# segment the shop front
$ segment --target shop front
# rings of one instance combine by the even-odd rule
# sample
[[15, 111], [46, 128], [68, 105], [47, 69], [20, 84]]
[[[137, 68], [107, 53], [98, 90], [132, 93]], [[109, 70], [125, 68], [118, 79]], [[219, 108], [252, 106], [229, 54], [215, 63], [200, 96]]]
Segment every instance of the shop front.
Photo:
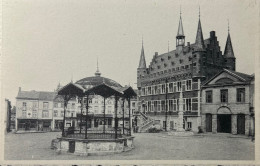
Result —
[[18, 124], [18, 130], [23, 131], [37, 131], [37, 124], [38, 126], [37, 121], [37, 119], [19, 119], [17, 120]]
[[51, 121], [53, 120], [39, 120], [38, 125], [38, 131], [43, 131], [48, 132], [46, 131], [51, 131]]

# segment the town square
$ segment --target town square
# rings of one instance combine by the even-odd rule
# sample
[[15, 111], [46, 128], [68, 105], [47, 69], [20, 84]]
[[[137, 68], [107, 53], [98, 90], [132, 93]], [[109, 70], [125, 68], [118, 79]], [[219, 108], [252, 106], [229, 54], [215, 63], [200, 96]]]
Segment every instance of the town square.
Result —
[[4, 109], [4, 160], [11, 160], [255, 160], [255, 128], [257, 119], [255, 115], [255, 80], [254, 59], [256, 55], [254, 44], [257, 40], [254, 35], [256, 23], [246, 17], [255, 18], [257, 10], [253, 1], [214, 1], [214, 5], [202, 0], [198, 2], [166, 1], [143, 2], [115, 0], [111, 3], [98, 1], [38, 1], [24, 0], [19, 2], [12, 0], [3, 2], [4, 10], [3, 14], [4, 26], [3, 37], [6, 41], [3, 46], [3, 83]]

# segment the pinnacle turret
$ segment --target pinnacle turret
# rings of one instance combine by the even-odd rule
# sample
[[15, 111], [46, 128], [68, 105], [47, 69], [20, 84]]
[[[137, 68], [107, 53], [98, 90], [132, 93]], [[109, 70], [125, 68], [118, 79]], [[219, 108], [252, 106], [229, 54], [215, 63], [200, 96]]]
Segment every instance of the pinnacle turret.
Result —
[[205, 49], [203, 35], [201, 23], [200, 18], [200, 10], [199, 12], [199, 20], [198, 25], [196, 38], [195, 43], [196, 48], [195, 46], [195, 48], [198, 52], [198, 50], [203, 50]]
[[235, 58], [234, 54], [231, 40], [230, 34], [228, 31], [228, 35], [225, 48], [224, 53], [224, 57], [227, 58]]
[[145, 57], [143, 43], [143, 39], [142, 42], [142, 46], [140, 59], [138, 68], [146, 68], [146, 62]]
[[185, 37], [183, 27], [181, 14], [181, 10], [180, 12], [180, 17], [178, 29], [176, 39], [176, 46], [179, 51], [180, 51], [183, 46], [184, 46], [185, 42]]
[[95, 76], [100, 76], [101, 74], [99, 70], [98, 62], [98, 58], [97, 61], [97, 69], [95, 73]]

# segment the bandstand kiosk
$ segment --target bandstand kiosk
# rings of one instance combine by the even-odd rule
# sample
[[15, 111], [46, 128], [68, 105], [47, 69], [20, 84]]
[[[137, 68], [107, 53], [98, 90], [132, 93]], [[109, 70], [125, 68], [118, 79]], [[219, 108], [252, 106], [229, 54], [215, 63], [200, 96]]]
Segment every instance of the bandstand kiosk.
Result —
[[[73, 154], [82, 155], [103, 155], [110, 154], [119, 153], [130, 150], [134, 148], [133, 143], [134, 138], [131, 131], [131, 115], [130, 102], [132, 97], [137, 96], [133, 89], [129, 86], [125, 87], [117, 86], [117, 87], [109, 85], [108, 86], [109, 82], [104, 81], [104, 77], [96, 77], [96, 79], [103, 79], [103, 82], [101, 84], [100, 82], [95, 85], [90, 86], [86, 86], [79, 81], [75, 83], [70, 83], [65, 86], [58, 91], [58, 95], [63, 96], [64, 104], [64, 110], [63, 125], [65, 122], [65, 118], [68, 101], [73, 98], [77, 98], [80, 103], [81, 107], [81, 113], [79, 117], [80, 122], [85, 125], [84, 129], [80, 126], [79, 131], [72, 127], [66, 129], [64, 125], [62, 129], [62, 136], [57, 138], [54, 148], [55, 148], [56, 152], [61, 153], [68, 152]], [[104, 124], [103, 129], [93, 130], [88, 129], [87, 125], [91, 118], [91, 115], [89, 115], [89, 99], [94, 95], [98, 95], [103, 97], [104, 103], [103, 101], [104, 106], [103, 117], [105, 123], [106, 117], [106, 99], [113, 96], [115, 101], [113, 122], [114, 124], [112, 128], [106, 128]], [[128, 128], [119, 128], [118, 107], [118, 101], [121, 100], [127, 100], [129, 109], [129, 117]], [[82, 113], [82, 111], [85, 106], [86, 112], [84, 116]]]

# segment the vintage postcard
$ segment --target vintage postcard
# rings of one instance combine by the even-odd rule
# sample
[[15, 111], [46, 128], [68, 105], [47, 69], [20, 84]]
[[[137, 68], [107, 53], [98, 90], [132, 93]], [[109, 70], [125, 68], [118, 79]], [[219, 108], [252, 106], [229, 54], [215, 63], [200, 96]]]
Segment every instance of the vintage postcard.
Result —
[[253, 164], [257, 164], [260, 156], [258, 140], [259, 122], [257, 84], [259, 57], [259, 1], [253, 0], [153, 0], [149, 1], [127, 0], [94, 1], [88, 0], [2, 0], [1, 75], [1, 131], [1, 160], [3, 164], [62, 164], [149, 164], [155, 165], [164, 164], [214, 164]]

